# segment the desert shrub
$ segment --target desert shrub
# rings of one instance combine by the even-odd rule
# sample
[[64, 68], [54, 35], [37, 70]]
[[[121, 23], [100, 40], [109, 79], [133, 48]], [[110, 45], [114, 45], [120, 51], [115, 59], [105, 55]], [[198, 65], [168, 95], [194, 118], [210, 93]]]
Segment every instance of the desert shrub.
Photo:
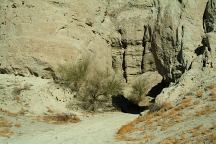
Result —
[[107, 107], [111, 101], [111, 96], [116, 95], [121, 93], [123, 88], [122, 82], [114, 75], [112, 75], [102, 72], [94, 72], [96, 73], [92, 76], [86, 79], [85, 83], [81, 90], [80, 91], [78, 98], [81, 99], [82, 103], [81, 104], [82, 108], [89, 111], [97, 111], [97, 109], [105, 107]]
[[129, 99], [133, 101], [135, 103], [137, 103], [141, 101], [142, 96], [144, 96], [146, 92], [146, 81], [142, 79], [139, 79], [135, 81], [132, 85], [132, 91]]
[[65, 86], [70, 88], [72, 91], [76, 91], [76, 97], [78, 101], [78, 105], [82, 108], [89, 111], [96, 111], [97, 109], [105, 107], [110, 106], [111, 100], [111, 96], [121, 94], [123, 87], [121, 80], [118, 79], [116, 75], [112, 75], [107, 69], [107, 72], [100, 71], [96, 69], [95, 68], [94, 72], [90, 70], [89, 65], [89, 59], [84, 59], [78, 63], [71, 65], [63, 65], [59, 66], [58, 70], [61, 78], [61, 80]]
[[73, 90], [74, 90], [78, 91], [81, 84], [84, 79], [85, 81], [85, 79], [87, 75], [88, 69], [90, 62], [89, 63], [89, 58], [86, 58], [79, 62], [74, 64], [70, 64], [60, 65], [59, 64], [58, 71], [60, 75], [61, 80], [65, 86], [69, 87]]

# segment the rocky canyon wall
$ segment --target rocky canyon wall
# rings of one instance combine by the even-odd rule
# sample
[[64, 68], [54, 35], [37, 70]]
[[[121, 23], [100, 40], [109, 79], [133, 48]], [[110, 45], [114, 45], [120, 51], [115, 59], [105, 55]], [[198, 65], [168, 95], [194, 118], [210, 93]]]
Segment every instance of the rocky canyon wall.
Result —
[[105, 38], [98, 33], [98, 29], [106, 31], [103, 33], [108, 33], [112, 26], [109, 21], [104, 19], [104, 14], [106, 10], [106, 1], [97, 1], [97, 0], [89, 2], [84, 0], [61, 0], [57, 1], [47, 0], [14, 0], [6, 1], [2, 0], [0, 4], [0, 11], [1, 15], [0, 20], [0, 73], [10, 73], [23, 76], [29, 76], [33, 75], [38, 77], [47, 78], [52, 78], [55, 72], [55, 68], [60, 64], [74, 62], [84, 57], [90, 56], [93, 65], [107, 67], [111, 66], [111, 48], [107, 43]]
[[214, 70], [215, 66], [216, 28], [215, 29], [216, 4], [216, 0], [115, 0], [27, 0], [11, 0], [7, 1], [1, 1], [0, 6], [0, 74], [12, 74], [24, 76], [35, 76], [45, 78], [51, 78], [55, 77], [55, 71], [59, 64], [75, 62], [84, 57], [90, 56], [92, 67], [99, 67], [103, 69], [112, 69], [118, 73], [129, 83], [137, 76], [150, 71], [158, 71], [167, 82], [177, 82], [181, 77], [191, 71], [197, 71], [200, 73], [205, 70]]

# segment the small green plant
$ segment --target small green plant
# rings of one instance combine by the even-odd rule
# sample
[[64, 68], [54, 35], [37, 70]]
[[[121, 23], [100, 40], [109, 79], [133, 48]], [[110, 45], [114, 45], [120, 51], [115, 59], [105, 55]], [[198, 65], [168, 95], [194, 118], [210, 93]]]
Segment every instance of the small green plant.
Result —
[[87, 58], [88, 59], [83, 59], [83, 60], [77, 63], [73, 64], [69, 64], [61, 65], [58, 67], [58, 71], [60, 75], [61, 79], [67, 87], [69, 87], [73, 90], [78, 91], [81, 83], [82, 83], [83, 79], [84, 81], [87, 75], [88, 69], [90, 62], [89, 64], [89, 59]]
[[146, 90], [146, 81], [142, 79], [140, 79], [136, 81], [132, 84], [132, 90], [130, 98], [134, 103], [137, 103], [141, 101], [142, 96], [145, 96]]

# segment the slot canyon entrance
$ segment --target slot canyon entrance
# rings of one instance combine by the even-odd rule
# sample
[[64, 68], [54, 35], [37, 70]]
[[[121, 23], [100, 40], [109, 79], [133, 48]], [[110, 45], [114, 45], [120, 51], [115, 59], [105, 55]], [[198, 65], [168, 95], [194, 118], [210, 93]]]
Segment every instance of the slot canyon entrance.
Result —
[[[138, 104], [134, 104], [133, 102], [122, 95], [116, 95], [118, 96], [113, 96], [112, 99], [112, 105], [116, 108], [124, 113], [137, 114], [139, 114], [144, 111], [149, 109], [149, 106], [139, 106]], [[158, 84], [151, 89], [146, 96], [148, 96], [152, 98], [151, 104], [152, 103], [154, 103], [157, 96], [161, 93], [164, 88], [168, 87], [170, 83], [164, 80], [162, 80], [161, 83]]]
[[112, 105], [124, 113], [136, 114], [140, 114], [143, 111], [148, 109], [148, 107], [141, 107], [136, 104], [135, 104], [131, 101], [122, 95], [116, 95], [118, 96], [113, 96], [112, 99]]

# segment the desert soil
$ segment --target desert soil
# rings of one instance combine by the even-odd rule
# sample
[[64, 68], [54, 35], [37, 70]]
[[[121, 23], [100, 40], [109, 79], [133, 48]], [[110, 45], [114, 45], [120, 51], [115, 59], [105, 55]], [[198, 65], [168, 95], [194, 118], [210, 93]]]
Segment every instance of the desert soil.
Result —
[[81, 122], [77, 123], [64, 124], [58, 125], [40, 122], [31, 117], [13, 117], [3, 116], [8, 120], [14, 123], [19, 123], [20, 127], [13, 126], [11, 129], [14, 133], [9, 137], [0, 137], [0, 143], [3, 144], [101, 144], [126, 143], [115, 140], [115, 136], [117, 131], [122, 124], [123, 125], [127, 123], [137, 117], [137, 115], [128, 114], [117, 112], [110, 112], [108, 113], [98, 114], [91, 116], [83, 118]]

